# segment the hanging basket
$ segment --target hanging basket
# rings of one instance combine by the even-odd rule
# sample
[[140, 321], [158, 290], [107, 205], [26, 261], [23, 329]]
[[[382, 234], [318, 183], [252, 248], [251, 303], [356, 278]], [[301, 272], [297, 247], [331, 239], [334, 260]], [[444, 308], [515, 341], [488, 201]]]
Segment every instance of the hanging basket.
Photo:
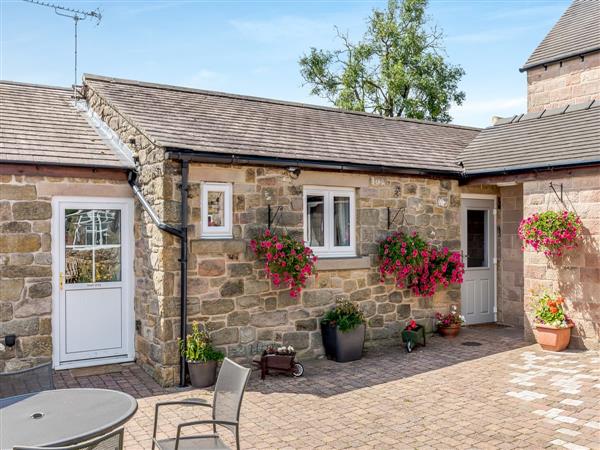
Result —
[[542, 252], [549, 257], [556, 257], [561, 256], [567, 251], [577, 247], [578, 242], [581, 238], [582, 230], [582, 224], [581, 219], [573, 212], [565, 211], [547, 211], [540, 213], [536, 213], [523, 219], [519, 225], [518, 234], [523, 243], [522, 250], [524, 251], [527, 247], [531, 247], [535, 252]]

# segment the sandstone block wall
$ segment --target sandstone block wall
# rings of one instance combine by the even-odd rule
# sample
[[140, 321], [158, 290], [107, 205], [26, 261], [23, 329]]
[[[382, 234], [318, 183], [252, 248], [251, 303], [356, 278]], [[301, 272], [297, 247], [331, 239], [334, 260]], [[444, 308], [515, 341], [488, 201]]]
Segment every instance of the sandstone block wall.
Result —
[[500, 236], [499, 243], [500, 251], [498, 273], [498, 322], [515, 327], [522, 328], [524, 316], [523, 309], [523, 300], [524, 296], [523, 287], [523, 254], [521, 250], [521, 241], [518, 236], [518, 227], [523, 216], [523, 186], [519, 184], [514, 186], [500, 187], [500, 205], [499, 216]]
[[580, 103], [594, 99], [600, 99], [600, 51], [586, 56], [582, 62], [580, 58], [573, 58], [560, 63], [549, 64], [546, 69], [542, 67], [533, 68], [527, 72], [528, 96], [528, 112], [541, 111], [545, 109]]
[[56, 195], [68, 196], [76, 193], [100, 196], [123, 196], [129, 194], [129, 187], [121, 181], [109, 181], [99, 179], [1, 175], [0, 180], [0, 314], [1, 336], [14, 333], [17, 337], [16, 346], [0, 351], [0, 372], [16, 370], [52, 360], [52, 263], [51, 244], [52, 198]]
[[[304, 171], [296, 180], [286, 170], [277, 168], [216, 166], [194, 164], [191, 169], [189, 198], [190, 212], [189, 234], [191, 242], [188, 301], [190, 320], [205, 321], [215, 344], [224, 349], [230, 357], [246, 358], [260, 351], [261, 347], [273, 342], [293, 345], [301, 354], [314, 356], [322, 353], [319, 319], [339, 299], [347, 299], [357, 302], [367, 318], [367, 339], [371, 342], [399, 337], [399, 332], [411, 315], [431, 327], [431, 318], [436, 310], [447, 310], [449, 303], [460, 303], [460, 288], [456, 287], [440, 292], [432, 299], [415, 298], [408, 290], [397, 291], [390, 281], [385, 284], [380, 284], [376, 261], [377, 242], [392, 232], [387, 230], [387, 208], [406, 208], [406, 230], [418, 232], [435, 243], [459, 251], [460, 243], [459, 215], [460, 192], [456, 181], [392, 176], [376, 176]], [[248, 246], [250, 240], [267, 228], [267, 205], [283, 207], [278, 223], [279, 230], [284, 229], [302, 239], [303, 230], [303, 188], [306, 184], [351, 187], [356, 189], [357, 245], [358, 258], [350, 260], [320, 260], [318, 278], [311, 280], [299, 299], [290, 298], [287, 290], [275, 288], [265, 276], [262, 262], [255, 259]], [[233, 239], [209, 240], [200, 238], [200, 187], [202, 182], [233, 182]]]
[[525, 330], [527, 336], [532, 339], [532, 328], [531, 313], [528, 306], [531, 300], [531, 291], [547, 290], [560, 292], [566, 299], [566, 307], [576, 325], [573, 331], [572, 346], [593, 349], [600, 348], [600, 168], [574, 170], [572, 175], [543, 181], [528, 181], [523, 184], [524, 212], [525, 216], [548, 209], [560, 210], [564, 209], [548, 186], [550, 180], [556, 185], [563, 183], [564, 200], [570, 210], [576, 212], [583, 221], [584, 231], [584, 238], [578, 249], [572, 251], [561, 258], [550, 260], [542, 254], [536, 253], [529, 249], [524, 253], [524, 277], [526, 317]]
[[[137, 362], [160, 383], [167, 385], [175, 384], [178, 380], [178, 367], [177, 338], [179, 334], [179, 300], [175, 287], [179, 274], [179, 239], [158, 229], [136, 200], [134, 217], [136, 244], [135, 248], [134, 271], [136, 280], [135, 297], [136, 336], [135, 343]], [[88, 86], [86, 93], [86, 97], [90, 106], [107, 125], [111, 127], [131, 150], [139, 165], [139, 176], [138, 183], [149, 203], [163, 221], [178, 226], [179, 218], [178, 209], [180, 194], [178, 183], [179, 171], [178, 164], [165, 160], [165, 152], [126, 119], [105, 100]]]

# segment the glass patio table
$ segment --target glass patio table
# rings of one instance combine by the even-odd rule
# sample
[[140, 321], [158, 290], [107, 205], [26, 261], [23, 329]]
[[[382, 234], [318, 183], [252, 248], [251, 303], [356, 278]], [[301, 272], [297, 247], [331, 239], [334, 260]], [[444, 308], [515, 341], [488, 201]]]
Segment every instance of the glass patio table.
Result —
[[15, 446], [51, 446], [66, 445], [83, 442], [97, 436], [107, 433], [125, 423], [137, 411], [137, 402], [132, 396], [119, 391], [100, 389], [58, 389], [0, 399], [0, 449], [11, 449]]

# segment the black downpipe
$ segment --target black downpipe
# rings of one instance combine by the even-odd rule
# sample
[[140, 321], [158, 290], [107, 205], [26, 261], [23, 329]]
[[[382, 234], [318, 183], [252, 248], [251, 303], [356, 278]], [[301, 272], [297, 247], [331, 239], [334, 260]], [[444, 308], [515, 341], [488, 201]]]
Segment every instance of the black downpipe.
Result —
[[[188, 253], [187, 228], [188, 186], [189, 161], [181, 161], [182, 165], [181, 200], [181, 228], [176, 228], [167, 224], [161, 220], [145, 198], [142, 192], [136, 183], [138, 173], [132, 170], [128, 172], [128, 182], [140, 203], [157, 227], [161, 230], [178, 237], [180, 239], [181, 251], [179, 260], [181, 273], [180, 278], [180, 324], [181, 332], [180, 336], [185, 347], [186, 328], [187, 320], [187, 257]], [[185, 358], [181, 355], [180, 364], [180, 386], [184, 388], [186, 381], [186, 371]]]
[[[180, 274], [180, 293], [181, 297], [180, 302], [180, 336], [182, 344], [185, 349], [186, 341], [187, 315], [187, 290], [188, 286], [187, 282], [188, 250], [188, 241], [187, 237], [188, 225], [188, 184], [189, 162], [182, 159], [181, 164], [181, 229], [182, 235], [181, 239]], [[181, 354], [180, 361], [180, 387], [184, 387], [186, 383], [186, 364], [185, 357]]]

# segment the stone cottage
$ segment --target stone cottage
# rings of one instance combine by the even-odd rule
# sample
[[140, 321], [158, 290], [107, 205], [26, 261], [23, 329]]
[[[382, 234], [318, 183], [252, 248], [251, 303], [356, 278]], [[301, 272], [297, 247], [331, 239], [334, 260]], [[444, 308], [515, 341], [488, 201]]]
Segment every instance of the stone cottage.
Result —
[[[600, 35], [584, 35], [592, 8], [589, 2], [575, 1], [527, 62], [529, 112], [500, 120], [486, 130], [406, 119], [391, 119], [358, 112], [85, 74], [79, 101], [74, 102], [67, 90], [2, 82], [2, 154], [0, 195], [2, 336], [16, 335], [16, 345], [0, 351], [0, 371], [51, 358], [56, 369], [135, 360], [163, 384], [176, 384], [184, 375], [177, 350], [177, 339], [191, 320], [204, 321], [213, 339], [231, 357], [245, 360], [269, 342], [292, 344], [305, 358], [322, 355], [319, 319], [339, 298], [357, 302], [366, 315], [368, 345], [394, 341], [410, 316], [431, 327], [433, 314], [458, 304], [469, 324], [496, 322], [532, 330], [526, 311], [530, 288], [547, 287], [564, 292], [577, 325], [573, 346], [598, 347], [600, 271], [600, 65]], [[381, 281], [377, 270], [377, 242], [397, 229], [416, 232], [438, 245], [462, 252], [467, 266], [463, 285], [438, 292], [433, 298], [420, 298]], [[247, 243], [267, 228], [287, 232], [307, 242], [319, 257], [318, 272], [297, 300], [268, 281]], [[574, 209], [583, 220], [586, 239], [581, 249], [556, 264], [528, 251], [522, 253], [516, 231], [522, 216], [547, 208]], [[561, 201], [549, 182], [563, 192]]]

